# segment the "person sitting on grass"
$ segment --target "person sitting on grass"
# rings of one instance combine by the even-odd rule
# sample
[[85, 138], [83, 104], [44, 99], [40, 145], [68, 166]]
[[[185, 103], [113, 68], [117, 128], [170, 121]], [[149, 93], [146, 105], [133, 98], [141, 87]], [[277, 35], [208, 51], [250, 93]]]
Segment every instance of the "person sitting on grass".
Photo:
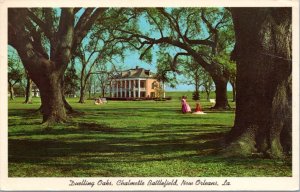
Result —
[[199, 102], [197, 102], [196, 105], [195, 112], [191, 113], [194, 114], [205, 114], [202, 110]]
[[192, 112], [191, 111], [191, 109], [189, 105], [186, 100], [188, 98], [186, 96], [182, 96], [181, 102], [182, 106], [182, 113]]
[[95, 99], [95, 104], [98, 105], [103, 104], [102, 100], [100, 99], [102, 98], [99, 98]]

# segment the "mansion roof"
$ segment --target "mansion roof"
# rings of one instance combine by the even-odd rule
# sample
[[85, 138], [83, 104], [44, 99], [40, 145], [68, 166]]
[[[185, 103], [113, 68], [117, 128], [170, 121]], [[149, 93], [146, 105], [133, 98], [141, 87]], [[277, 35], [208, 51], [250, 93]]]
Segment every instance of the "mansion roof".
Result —
[[143, 68], [136, 67], [136, 68], [123, 71], [122, 71], [117, 75], [114, 77], [118, 79], [127, 78], [155, 78], [155, 74], [150, 71], [151, 70], [147, 70]]

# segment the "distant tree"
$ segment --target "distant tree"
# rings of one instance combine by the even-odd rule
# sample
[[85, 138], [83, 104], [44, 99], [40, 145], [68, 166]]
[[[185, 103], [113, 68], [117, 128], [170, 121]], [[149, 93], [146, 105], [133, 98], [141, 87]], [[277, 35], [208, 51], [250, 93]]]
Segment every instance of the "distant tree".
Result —
[[[109, 61], [118, 59], [122, 62], [124, 58], [124, 53], [127, 48], [122, 41], [115, 37], [111, 32], [112, 23], [116, 24], [121, 22], [122, 18], [119, 14], [123, 9], [108, 9], [104, 15], [105, 21], [100, 22], [92, 28], [88, 36], [86, 37], [89, 41], [83, 41], [76, 51], [75, 54], [76, 58], [79, 62], [81, 67], [80, 74], [80, 94], [79, 103], [84, 103], [85, 97], [85, 93], [87, 85], [89, 79], [96, 69], [102, 66], [106, 65]], [[102, 76], [107, 73], [102, 73], [101, 77]], [[103, 71], [105, 69], [99, 69]], [[102, 85], [104, 85], [103, 82], [102, 80]], [[96, 81], [96, 79], [93, 80]]]
[[[91, 91], [90, 89], [92, 85], [95, 80], [91, 81], [90, 80], [91, 76], [94, 72], [96, 70], [97, 66], [101, 66], [105, 65], [106, 61], [117, 55], [122, 55], [122, 54], [118, 48], [112, 44], [113, 40], [107, 39], [107, 33], [103, 34], [100, 33], [102, 32], [96, 31], [95, 38], [85, 45], [82, 44], [80, 48], [79, 47], [76, 53], [76, 58], [79, 62], [81, 67], [80, 72], [80, 90], [79, 103], [84, 103], [85, 97], [85, 93], [87, 86], [88, 82], [89, 84], [89, 96]], [[100, 40], [100, 36], [102, 36], [101, 38]], [[102, 73], [102, 75], [104, 74], [106, 73]]]
[[84, 103], [85, 97], [85, 93], [88, 82], [90, 88], [92, 85], [90, 81], [90, 77], [94, 68], [99, 61], [100, 57], [101, 48], [99, 48], [100, 42], [99, 44], [99, 39], [96, 40], [91, 40], [88, 44], [84, 45], [84, 41], [77, 50], [76, 52], [76, 56], [75, 61], [77, 58], [79, 62], [81, 67], [80, 72], [80, 77], [79, 75], [80, 81], [80, 88], [79, 103]]
[[185, 57], [187, 58], [182, 58], [177, 60], [179, 66], [180, 72], [184, 75], [185, 79], [181, 82], [194, 86], [193, 99], [194, 100], [199, 100], [200, 98], [200, 88], [203, 88], [207, 95], [206, 99], [207, 98], [209, 101], [209, 96], [211, 92], [214, 88], [214, 84], [212, 79], [209, 73], [204, 70], [202, 66], [197, 63], [194, 59], [190, 57]]
[[202, 81], [201, 84], [202, 89], [206, 94], [206, 100], [208, 101], [210, 100], [210, 96], [211, 92], [215, 90], [215, 87], [212, 77], [205, 71], [204, 70], [201, 76]]
[[24, 103], [27, 104], [31, 104], [32, 102], [32, 88], [33, 82], [30, 78], [28, 74], [26, 72], [26, 82], [25, 95], [25, 99]]
[[88, 92], [88, 99], [91, 99], [92, 98], [91, 94], [92, 96], [92, 92], [94, 83], [93, 84], [94, 80], [94, 77], [92, 76], [90, 76], [87, 81], [86, 83], [86, 87]]
[[203, 70], [201, 66], [190, 57], [185, 57], [187, 58], [181, 59], [177, 61], [178, 65], [180, 65], [181, 73], [184, 75], [185, 79], [183, 82], [189, 85], [193, 85], [194, 87], [194, 91], [192, 96], [193, 100], [199, 100], [200, 98], [200, 91], [199, 91], [201, 83], [201, 77], [202, 71], [200, 70]]
[[100, 89], [101, 95], [103, 97], [105, 97], [105, 95], [108, 91], [110, 88], [111, 83], [112, 79], [112, 74], [114, 74], [110, 71], [108, 69], [107, 65], [99, 65], [99, 67], [97, 69], [101, 72], [97, 74], [97, 79], [98, 84], [97, 84]]
[[156, 79], [160, 81], [164, 86], [164, 84], [168, 84], [171, 87], [176, 87], [176, 86], [178, 83], [176, 78], [176, 74], [179, 72], [175, 67], [174, 69], [172, 61], [172, 56], [168, 53], [163, 52], [159, 52], [158, 55], [157, 64], [156, 66], [157, 70], [156, 75]]
[[74, 96], [79, 89], [79, 84], [78, 86], [79, 78], [76, 72], [76, 70], [74, 64], [67, 68], [67, 69], [64, 76], [64, 94], [70, 97], [70, 96]]
[[231, 84], [233, 92], [233, 102], [237, 101], [236, 100], [236, 68], [236, 64], [235, 62], [231, 60], [230, 55], [229, 53], [223, 54], [225, 53], [221, 54], [220, 54], [214, 57], [215, 60], [223, 65], [226, 70], [225, 69], [225, 73], [227, 73], [229, 77], [229, 83]]
[[8, 82], [10, 95], [10, 99], [13, 100], [14, 100], [14, 87], [16, 84], [21, 82], [24, 74], [24, 69], [20, 66], [22, 65], [20, 60], [14, 55], [10, 54], [8, 58]]

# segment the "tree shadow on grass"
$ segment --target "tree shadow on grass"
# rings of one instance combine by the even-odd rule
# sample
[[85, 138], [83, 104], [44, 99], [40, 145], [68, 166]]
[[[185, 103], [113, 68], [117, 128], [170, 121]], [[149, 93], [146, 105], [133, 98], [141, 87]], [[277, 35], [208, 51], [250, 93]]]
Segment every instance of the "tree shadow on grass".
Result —
[[[164, 141], [160, 142], [144, 141], [134, 142], [130, 139], [126, 138], [127, 139], [119, 139], [119, 143], [105, 141], [93, 142], [75, 142], [71, 143], [67, 142], [62, 142], [51, 140], [41, 140], [37, 141], [31, 140], [9, 140], [9, 163], [23, 163], [36, 164], [54, 161], [53, 159], [66, 157], [70, 158], [81, 159], [81, 163], [102, 163], [100, 164], [115, 162], [137, 162], [164, 161], [178, 159], [187, 159], [187, 154], [172, 157], [164, 156], [156, 157], [160, 154], [166, 154], [175, 152], [196, 150], [205, 150], [210, 149], [215, 151], [217, 142], [213, 141], [207, 141], [203, 143], [184, 143], [184, 140], [176, 141]], [[105, 153], [113, 154], [110, 159], [105, 157]], [[85, 159], [84, 157], [85, 154], [92, 154]], [[128, 156], [130, 154], [138, 158], [133, 158]], [[189, 156], [195, 156], [198, 154], [188, 155]], [[65, 162], [59, 162], [63, 164]], [[74, 164], [76, 164], [75, 160]]]
[[[184, 151], [196, 151], [207, 150], [216, 151], [218, 148], [218, 144], [217, 140], [225, 134], [223, 133], [202, 133], [202, 131], [196, 132], [196, 136], [190, 134], [186, 137], [182, 137], [178, 132], [174, 132], [168, 137], [160, 137], [161, 132], [156, 132], [151, 135], [142, 135], [138, 137], [129, 136], [128, 130], [122, 130], [96, 124], [84, 124], [80, 123], [79, 129], [71, 129], [51, 130], [47, 132], [48, 135], [61, 135], [84, 134], [74, 140], [71, 138], [63, 140], [52, 137], [54, 139], [9, 139], [9, 161], [11, 162], [34, 163], [47, 161], [52, 158], [58, 157], [73, 156], [79, 157], [83, 154], [90, 153], [95, 153], [100, 156], [104, 153], [113, 153], [120, 154], [123, 163], [126, 158], [126, 153], [133, 153], [147, 155], [153, 155], [170, 153]], [[28, 135], [41, 135], [46, 133], [35, 131], [24, 133]], [[104, 134], [99, 137], [95, 137], [98, 131]], [[107, 161], [118, 161], [118, 155], [113, 159]], [[116, 135], [113, 138], [107, 135], [112, 133]], [[141, 159], [132, 159], [129, 161], [141, 161]], [[171, 160], [163, 158], [159, 160]], [[149, 161], [152, 159], [147, 159], [143, 161]], [[161, 140], [157, 140], [157, 138], [161, 138]], [[151, 160], [158, 160], [155, 158]]]
[[[88, 135], [98, 133], [114, 133], [119, 132], [122, 130], [120, 129], [114, 128], [107, 124], [103, 123], [88, 123], [80, 122], [78, 123], [66, 123], [62, 125], [55, 126], [49, 129], [44, 129], [46, 128], [41, 127], [38, 129], [28, 130], [24, 130], [16, 132], [11, 132], [10, 131], [9, 136], [43, 136], [47, 135], [49, 136], [53, 136], [57, 135], [58, 136], [67, 135], [82, 134], [84, 139], [84, 135]], [[33, 123], [28, 123], [29, 125]], [[23, 123], [23, 125], [25, 124], [27, 123]]]
[[[99, 167], [105, 167], [99, 176], [110, 176], [127, 175], [118, 166], [114, 167], [114, 164], [122, 164], [135, 165], [143, 163], [159, 162], [168, 164], [174, 161], [186, 162], [194, 164], [221, 164], [226, 166], [239, 165], [247, 166], [251, 164], [251, 160], [246, 160], [245, 162], [241, 159], [224, 158], [218, 155], [218, 150], [223, 147], [222, 140], [227, 132], [228, 127], [220, 124], [210, 125], [212, 124], [205, 125], [208, 129], [206, 130], [199, 130], [192, 125], [186, 129], [187, 134], [182, 134], [182, 129], [176, 129], [166, 133], [164, 130], [147, 133], [147, 130], [152, 130], [154, 125], [150, 125], [140, 132], [136, 133], [128, 128], [118, 129], [105, 125], [101, 125], [94, 123], [79, 123], [77, 128], [72, 128], [48, 131], [47, 133], [51, 139], [9, 139], [8, 147], [9, 161], [9, 166], [15, 166], [26, 163], [27, 167], [34, 166], [40, 166], [47, 167], [54, 171], [53, 175], [59, 174], [65, 176], [80, 176], [78, 172], [72, 172], [73, 169], [80, 170], [80, 173], [87, 177], [94, 169], [99, 169]], [[42, 132], [29, 132], [26, 136], [33, 136]], [[41, 175], [36, 175], [36, 173], [30, 173], [26, 176], [45, 176], [42, 172]], [[169, 123], [167, 129], [178, 125]], [[72, 135], [64, 139], [58, 138], [58, 136], [65, 136]], [[71, 137], [74, 132], [79, 136]], [[9, 176], [16, 176], [13, 172]], [[214, 130], [209, 130], [209, 125]]]
[[25, 109], [9, 109], [9, 116], [17, 116], [26, 117], [30, 117], [34, 115], [41, 115], [39, 110], [38, 108], [36, 109], [29, 109], [23, 108]]

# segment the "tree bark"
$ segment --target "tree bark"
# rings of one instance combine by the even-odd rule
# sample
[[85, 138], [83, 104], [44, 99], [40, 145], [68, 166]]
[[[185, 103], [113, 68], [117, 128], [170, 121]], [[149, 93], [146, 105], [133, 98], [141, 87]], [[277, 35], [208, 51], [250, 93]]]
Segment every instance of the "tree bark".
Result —
[[77, 113], [77, 111], [75, 111], [67, 101], [65, 97], [65, 95], [63, 95], [62, 101], [63, 99], [65, 109], [66, 109], [68, 114], [75, 113]]
[[27, 82], [25, 94], [25, 99], [24, 103], [27, 104], [31, 104], [32, 102], [32, 81], [28, 75], [27, 76]]
[[229, 81], [232, 87], [232, 102], [236, 102], [236, 83], [233, 81], [231, 80]]
[[214, 76], [212, 77], [216, 87], [216, 101], [215, 106], [211, 107], [214, 109], [228, 109], [230, 108], [227, 97], [227, 87], [228, 79], [222, 76]]
[[236, 99], [236, 116], [234, 126], [229, 135], [230, 144], [223, 152], [227, 155], [237, 155], [248, 156], [254, 153], [261, 153], [273, 157], [281, 157], [286, 153], [291, 152], [292, 93], [292, 81], [291, 72], [292, 64], [291, 60], [292, 56], [292, 43], [291, 8], [231, 8], [233, 18], [236, 36], [236, 43], [233, 56], [237, 63], [237, 79], [236, 84], [237, 88]]
[[65, 84], [64, 77], [61, 82], [62, 92], [62, 99], [64, 103], [64, 106], [67, 112], [67, 113], [71, 114], [69, 113], [74, 113], [76, 112], [67, 101], [65, 97]]
[[82, 87], [81, 85], [80, 90], [80, 97], [78, 103], [85, 103], [85, 86]]
[[[80, 95], [78, 103], [85, 103], [85, 94], [87, 83], [89, 79], [90, 74], [85, 75], [87, 74], [85, 72], [86, 64], [84, 64], [81, 71], [80, 84]], [[84, 62], [83, 59], [82, 62]]]
[[53, 73], [51, 74], [43, 77], [43, 80], [39, 81], [37, 85], [40, 91], [41, 99], [42, 103], [42, 107], [43, 123], [51, 123], [55, 122], [58, 123], [66, 121], [67, 117], [66, 112], [64, 105], [65, 106], [63, 99], [63, 95], [61, 82], [61, 78], [62, 76], [58, 73]]

